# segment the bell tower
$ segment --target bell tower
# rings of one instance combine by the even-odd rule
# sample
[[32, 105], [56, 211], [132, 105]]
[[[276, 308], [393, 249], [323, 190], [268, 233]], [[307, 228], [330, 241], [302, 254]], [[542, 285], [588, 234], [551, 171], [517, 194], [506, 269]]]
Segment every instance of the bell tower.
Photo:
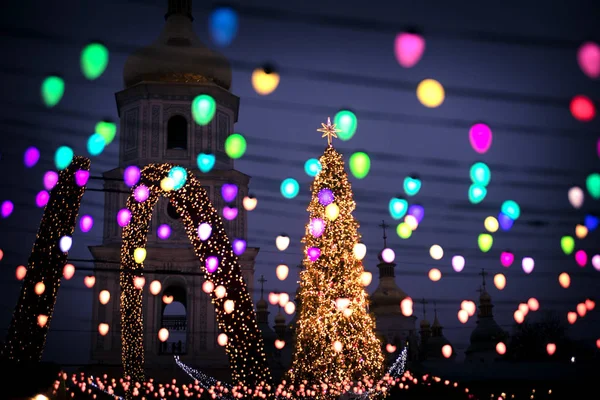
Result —
[[[124, 208], [131, 191], [123, 182], [123, 171], [130, 166], [142, 167], [152, 163], [170, 163], [187, 168], [201, 181], [216, 209], [222, 215], [225, 206], [238, 208], [237, 218], [230, 220], [223, 219], [229, 238], [247, 239], [247, 215], [241, 200], [247, 195], [250, 177], [235, 169], [233, 160], [225, 155], [224, 144], [238, 118], [239, 98], [229, 91], [231, 84], [231, 69], [227, 59], [206, 47], [193, 31], [192, 0], [169, 0], [163, 30], [154, 43], [133, 53], [126, 61], [123, 74], [124, 89], [115, 94], [120, 123], [119, 152], [119, 167], [104, 173], [105, 209], [103, 240], [101, 245], [90, 247], [97, 271], [93, 302], [92, 357], [95, 362], [120, 364], [120, 324], [119, 303], [120, 291], [118, 274], [102, 270], [119, 268], [122, 229], [116, 219], [118, 211]], [[180, 354], [183, 362], [197, 367], [227, 365], [225, 351], [215, 342], [219, 333], [210, 299], [201, 289], [203, 277], [181, 274], [176, 272], [200, 272], [199, 264], [175, 210], [166, 199], [161, 198], [153, 212], [147, 247], [146, 270], [159, 270], [161, 274], [145, 274], [144, 303], [145, 344], [147, 366], [173, 363], [172, 358], [165, 355]], [[216, 112], [211, 122], [203, 127], [195, 123], [191, 110], [193, 99], [202, 94], [210, 95], [216, 101]], [[254, 274], [254, 261], [259, 249], [248, 247], [239, 260], [248, 289], [252, 293]], [[209, 173], [201, 173], [196, 165], [199, 153], [215, 156], [215, 166]], [[220, 192], [224, 184], [235, 184], [238, 190], [233, 202], [225, 203]], [[160, 343], [157, 338], [158, 329], [168, 326], [171, 333], [167, 343]], [[171, 228], [171, 235], [166, 241], [157, 236], [157, 227], [166, 224]], [[148, 286], [154, 279], [161, 282], [162, 292], [156, 296], [149, 293]], [[109, 290], [112, 298], [107, 305], [99, 304], [98, 297], [100, 290]], [[103, 322], [111, 325], [111, 332], [103, 337], [97, 333], [98, 324]], [[162, 301], [164, 296], [171, 300], [175, 307]]]

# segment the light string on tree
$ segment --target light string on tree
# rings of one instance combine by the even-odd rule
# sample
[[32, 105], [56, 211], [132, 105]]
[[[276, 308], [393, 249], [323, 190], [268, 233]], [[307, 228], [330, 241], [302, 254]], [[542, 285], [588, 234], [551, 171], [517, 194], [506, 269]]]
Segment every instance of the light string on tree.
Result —
[[[143, 275], [143, 264], [148, 231], [153, 208], [160, 196], [166, 196], [177, 211], [200, 263], [205, 280], [211, 281], [215, 287], [224, 287], [227, 291], [225, 297], [218, 297], [213, 290], [211, 294], [220, 331], [227, 335], [226, 351], [229, 357], [233, 381], [250, 386], [270, 383], [271, 377], [266, 361], [263, 340], [257, 325], [254, 307], [241, 273], [241, 269], [225, 231], [221, 218], [213, 207], [205, 190], [191, 172], [187, 171], [187, 181], [178, 189], [174, 191], [174, 185], [168, 183], [169, 173], [176, 166], [169, 164], [151, 164], [142, 169], [140, 179], [127, 202], [127, 207], [131, 213], [131, 221], [123, 230], [123, 243], [121, 249], [121, 272], [120, 277], [121, 297], [122, 358], [125, 375], [139, 382], [144, 381], [144, 328], [142, 310], [142, 291], [134, 286], [134, 277]], [[212, 227], [210, 238], [204, 241], [199, 238], [198, 228], [204, 222]], [[218, 261], [218, 267], [210, 273], [205, 266], [205, 261], [214, 256]], [[224, 306], [229, 299], [235, 303], [233, 312], [227, 313]]]
[[18, 362], [39, 362], [42, 357], [50, 324], [52, 318], [64, 267], [67, 261], [68, 248], [61, 249], [60, 243], [72, 237], [74, 231], [82, 197], [89, 177], [90, 159], [75, 155], [58, 174], [58, 179], [51, 191], [29, 259], [26, 273], [20, 294], [7, 335], [2, 354], [4, 358]]

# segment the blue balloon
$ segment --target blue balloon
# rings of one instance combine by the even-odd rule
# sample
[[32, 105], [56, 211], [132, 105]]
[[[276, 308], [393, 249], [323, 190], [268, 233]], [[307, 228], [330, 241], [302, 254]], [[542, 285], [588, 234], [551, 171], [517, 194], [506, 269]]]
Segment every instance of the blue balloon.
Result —
[[600, 224], [600, 219], [597, 217], [589, 214], [585, 216], [584, 223], [587, 228], [590, 232], [593, 231], [598, 228], [599, 222]]
[[212, 39], [215, 44], [221, 47], [225, 47], [231, 44], [237, 33], [238, 29], [238, 16], [235, 10], [229, 7], [221, 7], [214, 10], [209, 17], [209, 28]]
[[512, 219], [507, 215], [502, 212], [500, 212], [498, 216], [498, 221], [500, 226], [502, 230], [507, 231], [511, 229], [514, 223], [514, 220]]

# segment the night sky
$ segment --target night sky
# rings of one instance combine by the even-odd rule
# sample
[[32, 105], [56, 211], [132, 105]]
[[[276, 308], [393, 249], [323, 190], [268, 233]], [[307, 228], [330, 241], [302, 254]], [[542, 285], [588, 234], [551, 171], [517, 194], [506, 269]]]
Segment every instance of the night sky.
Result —
[[[234, 167], [251, 177], [250, 190], [258, 199], [258, 209], [249, 213], [249, 245], [262, 248], [256, 263], [255, 279], [265, 274], [267, 290], [295, 291], [303, 237], [312, 180], [304, 173], [304, 161], [321, 156], [326, 143], [315, 130], [342, 107], [352, 109], [358, 117], [358, 132], [349, 142], [333, 142], [346, 158], [359, 149], [371, 155], [372, 170], [365, 180], [351, 179], [357, 202], [356, 216], [368, 251], [364, 266], [375, 275], [369, 290], [377, 288], [377, 254], [383, 247], [381, 219], [394, 226], [388, 230], [388, 244], [396, 253], [396, 281], [412, 299], [427, 298], [430, 319], [434, 300], [446, 335], [460, 354], [466, 349], [476, 318], [461, 326], [456, 316], [463, 299], [477, 300], [481, 267], [489, 271], [488, 288], [494, 303], [496, 320], [510, 332], [515, 308], [530, 297], [539, 299], [542, 310], [526, 318], [537, 318], [543, 310], [557, 310], [566, 322], [566, 312], [600, 291], [600, 273], [589, 264], [582, 269], [560, 249], [560, 236], [571, 235], [587, 213], [600, 211], [600, 202], [587, 196], [583, 207], [577, 211], [568, 203], [567, 190], [574, 185], [584, 188], [587, 174], [600, 171], [598, 118], [588, 123], [578, 121], [569, 113], [570, 98], [583, 93], [600, 105], [600, 84], [581, 72], [576, 61], [577, 46], [585, 40], [600, 37], [597, 23], [600, 6], [592, 1], [560, 2], [461, 2], [318, 1], [289, 2], [254, 0], [241, 3], [239, 34], [230, 46], [219, 50], [233, 62], [232, 92], [241, 98], [239, 121], [234, 128], [248, 139], [248, 152]], [[45, 172], [53, 167], [53, 154], [60, 145], [70, 145], [78, 155], [87, 155], [86, 142], [96, 123], [103, 118], [118, 120], [114, 94], [123, 88], [122, 71], [127, 56], [136, 48], [150, 44], [162, 30], [167, 0], [117, 1], [14, 1], [1, 12], [0, 77], [2, 92], [0, 126], [0, 202], [9, 199], [15, 203], [15, 213], [0, 222], [0, 248], [6, 253], [0, 264], [0, 328], [4, 336], [21, 286], [14, 276], [16, 265], [26, 264], [42, 212], [34, 203]], [[44, 358], [66, 364], [89, 363], [92, 291], [83, 286], [83, 271], [61, 286]], [[413, 201], [425, 206], [425, 219], [409, 240], [399, 239], [387, 206], [391, 197], [401, 193], [404, 176], [418, 173], [424, 185]], [[77, 228], [69, 258], [91, 259], [87, 246], [101, 243], [104, 193], [87, 191], [79, 213], [96, 217], [95, 229], [84, 235]], [[477, 236], [484, 231], [483, 220], [490, 215], [497, 216], [504, 200], [514, 200], [521, 205], [521, 217], [509, 232], [497, 232], [491, 252], [484, 254], [477, 248]], [[411, 27], [421, 30], [427, 41], [424, 57], [414, 68], [399, 67], [392, 50], [395, 33]], [[110, 63], [104, 75], [91, 83], [80, 74], [79, 57], [82, 47], [93, 39], [103, 41], [110, 51]], [[485, 201], [475, 206], [468, 202], [469, 167], [478, 160], [490, 165], [492, 178]], [[267, 62], [275, 65], [281, 73], [281, 83], [274, 93], [263, 98], [254, 92], [250, 79], [251, 70]], [[66, 80], [66, 94], [57, 108], [45, 109], [38, 93], [43, 78], [57, 72]], [[415, 95], [416, 85], [424, 78], [437, 79], [446, 89], [445, 103], [431, 110], [420, 104]], [[489, 124], [494, 134], [492, 148], [479, 156], [469, 145], [468, 128], [479, 120]], [[600, 335], [600, 321], [595, 310], [569, 329], [572, 336], [593, 343]], [[117, 167], [119, 135], [100, 157], [92, 157], [92, 176]], [[212, 48], [207, 25], [211, 2], [194, 1], [195, 31]], [[290, 176], [301, 183], [300, 195], [291, 200], [282, 198], [278, 185]], [[33, 169], [23, 167], [23, 151], [33, 145], [42, 151], [41, 162]], [[576, 245], [592, 256], [600, 251], [598, 230]], [[499, 253], [510, 248], [517, 258], [509, 270], [500, 266]], [[277, 251], [274, 238], [284, 231], [293, 241], [286, 252]], [[282, 283], [275, 277], [275, 267], [282, 261], [290, 265], [290, 276]], [[453, 272], [450, 258], [458, 253], [467, 259], [462, 273]], [[499, 272], [507, 275], [507, 287], [500, 293], [490, 279]], [[527, 276], [520, 267], [522, 257], [534, 257], [535, 271]], [[446, 252], [441, 261], [430, 259], [429, 247], [439, 243]], [[558, 286], [557, 275], [564, 270], [572, 275], [571, 289]], [[439, 282], [430, 282], [426, 273], [434, 266], [445, 274]], [[415, 303], [415, 315], [422, 319], [422, 308]], [[288, 11], [281, 14], [266, 12], [270, 8]], [[91, 181], [90, 188], [101, 188], [100, 181]]]

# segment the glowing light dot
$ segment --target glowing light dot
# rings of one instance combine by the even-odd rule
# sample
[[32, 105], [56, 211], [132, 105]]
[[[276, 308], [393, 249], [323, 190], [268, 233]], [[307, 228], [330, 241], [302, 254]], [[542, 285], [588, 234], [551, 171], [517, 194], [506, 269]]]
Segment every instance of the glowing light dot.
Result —
[[65, 253], [69, 251], [71, 249], [72, 243], [72, 238], [69, 236], [64, 236], [60, 238], [59, 243], [59, 247], [61, 251]]
[[319, 218], [312, 218], [309, 225], [309, 230], [312, 235], [316, 238], [320, 237], [323, 233], [325, 229], [325, 222], [323, 219]]
[[510, 217], [505, 214], [501, 212], [500, 212], [497, 219], [498, 219], [500, 226], [501, 230], [507, 231], [511, 229], [514, 223], [514, 222]]
[[46, 206], [49, 200], [50, 195], [47, 191], [43, 190], [36, 195], [36, 203], [37, 207], [42, 208]]
[[404, 217], [408, 210], [408, 203], [406, 199], [394, 197], [394, 198], [390, 199], [389, 206], [389, 210], [390, 214], [394, 219], [398, 220]]
[[214, 284], [210, 281], [205, 281], [202, 285], [202, 289], [204, 293], [208, 294], [212, 293], [215, 289]]
[[170, 295], [163, 295], [162, 299], [163, 303], [167, 305], [172, 303], [174, 298]]
[[420, 179], [416, 177], [412, 176], [408, 176], [404, 178], [403, 186], [404, 192], [409, 196], [415, 196], [420, 190], [422, 186], [422, 183]]
[[230, 203], [234, 201], [238, 193], [238, 188], [235, 184], [225, 183], [221, 188], [221, 195], [223, 199], [226, 203]]
[[363, 243], [356, 243], [353, 247], [353, 254], [356, 259], [360, 261], [360, 260], [364, 259], [367, 249], [366, 245]]
[[410, 317], [413, 313], [413, 301], [410, 297], [406, 297], [400, 302], [400, 306], [402, 314], [407, 317]]
[[488, 125], [481, 123], [477, 123], [472, 126], [469, 131], [469, 139], [471, 146], [477, 153], [482, 154], [486, 153], [491, 147], [493, 138], [492, 131]]
[[435, 108], [439, 106], [443, 103], [445, 96], [445, 92], [443, 86], [437, 81], [433, 79], [425, 79], [418, 84], [417, 91], [417, 97], [421, 104], [429, 108]]
[[254, 89], [258, 94], [263, 96], [268, 95], [275, 91], [279, 84], [280, 80], [280, 75], [275, 71], [273, 67], [269, 66], [267, 66], [260, 68], [256, 68], [253, 72], [251, 78], [252, 85]]
[[519, 324], [523, 323], [525, 318], [525, 316], [523, 312], [519, 309], [514, 312], [513, 317], [516, 323]]
[[449, 358], [452, 356], [453, 352], [451, 345], [447, 344], [442, 347], [442, 354], [445, 358]]
[[552, 356], [556, 351], [556, 345], [553, 343], [548, 343], [546, 347], [546, 348], [548, 355]]
[[368, 271], [363, 271], [360, 278], [362, 287], [366, 287], [369, 286], [372, 280], [372, 273]]
[[109, 325], [106, 323], [100, 323], [98, 326], [98, 331], [101, 336], [106, 336], [106, 335], [109, 331]]
[[279, 280], [284, 281], [287, 277], [289, 272], [289, 268], [288, 266], [284, 264], [281, 264], [277, 266], [276, 270], [276, 274]]
[[469, 300], [465, 300], [461, 302], [461, 309], [467, 311], [469, 317], [471, 317], [475, 314], [476, 308], [476, 306], [474, 302]]
[[[284, 307], [284, 312], [285, 310], [286, 314], [291, 315], [295, 312], [296, 308], [295, 304], [292, 302], [288, 302]], [[346, 311], [348, 311], [347, 309]]]
[[570, 255], [574, 251], [575, 245], [575, 241], [573, 237], [569, 236], [563, 236], [560, 242], [561, 248], [565, 254], [566, 255]]
[[165, 342], [168, 340], [169, 336], [169, 331], [165, 328], [161, 328], [158, 332], [158, 337], [161, 342]]
[[202, 241], [206, 241], [211, 235], [212, 231], [212, 227], [207, 223], [201, 223], [198, 228], [198, 236]]
[[442, 276], [442, 274], [440, 270], [436, 268], [433, 268], [429, 271], [428, 276], [431, 281], [432, 281], [436, 282], [440, 280]]
[[300, 189], [299, 184], [295, 179], [291, 178], [288, 178], [282, 181], [280, 189], [282, 196], [288, 199], [292, 199], [298, 195]]
[[528, 309], [534, 312], [539, 310], [539, 301], [535, 298], [530, 298], [527, 303]]
[[529, 274], [533, 271], [535, 264], [533, 258], [529, 257], [524, 257], [522, 261], [522, 267], [523, 271], [527, 274]]
[[455, 255], [452, 259], [452, 266], [455, 272], [460, 272], [464, 269], [465, 265], [465, 259], [464, 257], [459, 255]]
[[306, 174], [311, 177], [315, 177], [322, 169], [322, 167], [319, 161], [320, 160], [314, 159], [316, 158], [311, 158], [306, 161], [304, 165], [304, 169]]
[[505, 343], [501, 342], [498, 342], [496, 345], [496, 352], [500, 355], [504, 355], [506, 352], [506, 348], [507, 350]]
[[443, 258], [444, 252], [442, 247], [436, 244], [430, 247], [429, 253], [432, 259], [437, 260], [439, 260]]
[[169, 238], [171, 234], [171, 230], [170, 226], [166, 224], [161, 224], [157, 229], [157, 235], [160, 239], [165, 240]]
[[195, 122], [199, 125], [204, 126], [210, 123], [214, 116], [216, 111], [216, 102], [213, 97], [207, 94], [202, 94], [195, 97], [191, 105], [192, 116]]
[[406, 217], [405, 215], [404, 221], [409, 227], [412, 231], [415, 231], [418, 227], [419, 222], [418, 221], [416, 217], [412, 215], [407, 215]]
[[357, 118], [355, 114], [351, 111], [347, 110], [341, 110], [335, 114], [333, 123], [339, 131], [337, 135], [340, 140], [345, 141], [350, 140], [354, 135], [357, 129]]
[[468, 311], [464, 309], [460, 309], [462, 310], [459, 310], [457, 316], [459, 321], [464, 324], [468, 321], [469, 317]]
[[99, 294], [99, 301], [102, 305], [106, 305], [110, 300], [110, 298], [111, 296], [109, 291], [107, 290], [101, 290]]
[[284, 348], [285, 344], [285, 341], [277, 339], [275, 341], [275, 345], [276, 349], [280, 350]]
[[578, 314], [577, 313], [573, 311], [569, 311], [567, 314], [567, 319], [570, 325], [574, 324], [577, 320], [578, 318]]
[[381, 255], [382, 260], [387, 263], [392, 263], [395, 259], [395, 253], [392, 249], [388, 248], [384, 248], [386, 249], [382, 250]]
[[54, 156], [55, 165], [58, 170], [63, 170], [67, 168], [71, 163], [73, 159], [74, 155], [73, 151], [70, 147], [66, 146], [62, 146], [57, 149]]
[[569, 288], [571, 281], [569, 274], [565, 272], [564, 272], [560, 274], [558, 279], [559, 281], [560, 286], [566, 289], [567, 288]]
[[0, 260], [1, 262], [4, 256], [4, 252], [0, 249]]
[[37, 295], [42, 295], [45, 291], [45, 284], [42, 282], [37, 282], [35, 285], [34, 290]]
[[[47, 323], [48, 319], [48, 317], [47, 315], [40, 314], [37, 318], [37, 324], [41, 327], [43, 328]], [[34, 398], [34, 400], [38, 400], [36, 399]]]
[[231, 314], [233, 312], [235, 308], [235, 304], [233, 300], [226, 300], [224, 303], [224, 310], [227, 314]]
[[75, 172], [75, 183], [80, 187], [84, 187], [87, 183], [89, 179], [89, 175], [90, 175], [89, 171], [83, 170], [79, 170]]
[[147, 186], [143, 185], [139, 185], [134, 191], [134, 196], [135, 200], [141, 203], [145, 201], [149, 198], [150, 192], [149, 188]]
[[218, 344], [223, 347], [227, 345], [228, 341], [228, 338], [226, 334], [222, 333], [218, 335], [217, 340]]
[[149, 290], [152, 295], [158, 295], [162, 289], [161, 281], [155, 280], [151, 282], [149, 286]]
[[15, 275], [18, 280], [23, 280], [25, 277], [27, 272], [27, 268], [25, 266], [21, 265], [19, 265], [16, 269]]
[[343, 349], [343, 344], [339, 341], [335, 340], [337, 341], [334, 341], [333, 346], [334, 351], [338, 353], [342, 351]]
[[245, 154], [247, 146], [246, 139], [242, 135], [238, 133], [234, 133], [228, 137], [225, 142], [225, 151], [228, 156], [233, 159], [239, 159]]
[[136, 289], [141, 290], [142, 290], [145, 284], [145, 278], [140, 276], [136, 276], [133, 280], [134, 286]]
[[24, 164], [27, 168], [31, 168], [35, 166], [38, 162], [40, 158], [40, 154], [39, 150], [35, 147], [30, 147], [28, 148], [27, 148], [24, 154], [23, 160]]
[[503, 290], [506, 286], [506, 278], [503, 274], [499, 273], [494, 276], [494, 283], [495, 287], [499, 290]]

